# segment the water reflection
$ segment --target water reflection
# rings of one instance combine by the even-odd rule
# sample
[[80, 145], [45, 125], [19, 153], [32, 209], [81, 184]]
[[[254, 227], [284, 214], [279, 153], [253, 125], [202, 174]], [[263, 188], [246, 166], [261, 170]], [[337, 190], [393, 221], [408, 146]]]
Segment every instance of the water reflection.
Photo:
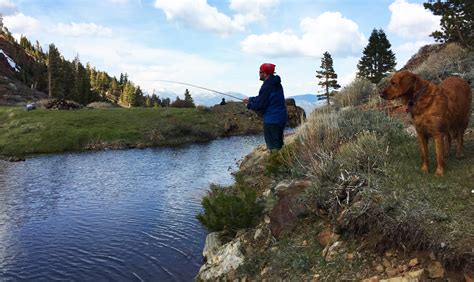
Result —
[[201, 210], [200, 201], [211, 182], [226, 185], [233, 182], [228, 167], [234, 165], [236, 160], [246, 154], [263, 139], [259, 136], [231, 138], [177, 149], [154, 149], [98, 152], [37, 157], [20, 163], [0, 162], [0, 280], [105, 280], [192, 280], [202, 261], [201, 253], [206, 233], [196, 220], [195, 215]]

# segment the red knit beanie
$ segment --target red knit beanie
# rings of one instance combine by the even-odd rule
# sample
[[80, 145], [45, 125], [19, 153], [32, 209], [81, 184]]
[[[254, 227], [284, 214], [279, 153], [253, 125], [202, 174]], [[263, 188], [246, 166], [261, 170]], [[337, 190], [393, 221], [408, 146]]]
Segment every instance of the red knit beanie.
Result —
[[263, 72], [269, 74], [274, 74], [275, 70], [275, 65], [270, 63], [265, 63], [260, 66], [260, 72]]

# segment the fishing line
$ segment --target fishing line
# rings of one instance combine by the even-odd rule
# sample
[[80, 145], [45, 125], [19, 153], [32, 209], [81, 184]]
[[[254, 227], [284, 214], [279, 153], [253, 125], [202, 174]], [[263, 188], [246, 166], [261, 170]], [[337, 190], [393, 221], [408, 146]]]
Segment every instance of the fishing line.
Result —
[[242, 101], [244, 101], [244, 99], [228, 94], [218, 91], [204, 87], [188, 83], [181, 82], [168, 80], [159, 80], [159, 79], [155, 81], [158, 81], [172, 83], [178, 84], [185, 85], [198, 88], [205, 90], [211, 91], [219, 94], [234, 98], [235, 99]]

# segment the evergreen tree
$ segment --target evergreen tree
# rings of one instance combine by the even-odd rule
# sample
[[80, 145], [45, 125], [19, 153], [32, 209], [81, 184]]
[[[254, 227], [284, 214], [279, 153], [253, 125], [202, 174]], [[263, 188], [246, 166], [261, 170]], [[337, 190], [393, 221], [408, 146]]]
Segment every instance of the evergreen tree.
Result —
[[359, 61], [357, 66], [358, 70], [357, 76], [369, 79], [372, 83], [377, 83], [391, 71], [393, 71], [396, 65], [396, 61], [394, 53], [390, 50], [391, 46], [383, 30], [382, 29], [378, 30], [374, 29], [369, 38], [369, 43], [364, 49], [362, 58]]
[[428, 0], [428, 2], [423, 4], [425, 8], [430, 10], [435, 15], [441, 16], [440, 24], [441, 26], [441, 31], [435, 31], [430, 35], [438, 42], [458, 42], [462, 45], [470, 48], [474, 48], [474, 1], [470, 0]]
[[61, 63], [61, 58], [58, 50], [53, 43], [49, 45], [48, 60], [48, 92], [50, 98], [63, 98], [63, 91], [61, 83], [60, 73]]
[[3, 15], [4, 14], [0, 13], [0, 34], [2, 32], [4, 24], [3, 23]]
[[337, 82], [337, 75], [334, 70], [333, 65], [333, 60], [329, 52], [325, 52], [322, 57], [321, 62], [320, 71], [316, 71], [317, 75], [315, 76], [321, 81], [317, 84], [325, 89], [325, 94], [327, 102], [329, 106], [329, 97], [333, 95], [330, 93], [330, 89], [335, 90], [341, 87]]
[[184, 95], [185, 96], [184, 101], [184, 106], [187, 108], [195, 108], [195, 105], [192, 97], [188, 89], [186, 89]]

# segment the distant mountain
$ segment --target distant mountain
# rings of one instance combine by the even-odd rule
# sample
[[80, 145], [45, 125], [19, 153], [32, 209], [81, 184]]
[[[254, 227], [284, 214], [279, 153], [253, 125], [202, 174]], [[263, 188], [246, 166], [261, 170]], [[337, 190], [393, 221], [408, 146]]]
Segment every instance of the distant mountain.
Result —
[[323, 100], [318, 100], [317, 95], [315, 94], [301, 94], [303, 95], [298, 95], [286, 97], [286, 98], [290, 98], [295, 99], [296, 105], [302, 107], [305, 111], [307, 115], [315, 108], [316, 108], [322, 105], [327, 101]]
[[[224, 98], [226, 102], [235, 101], [242, 101], [225, 95], [212, 92], [196, 92], [190, 87], [191, 95], [196, 105], [211, 106], [218, 104], [222, 101], [222, 98]], [[155, 93], [161, 98], [169, 98], [173, 101], [175, 101], [178, 95], [182, 100], [184, 97], [184, 93], [179, 94], [171, 91], [159, 91]], [[242, 99], [246, 97], [246, 96], [240, 93], [234, 92], [226, 92], [224, 93]]]

